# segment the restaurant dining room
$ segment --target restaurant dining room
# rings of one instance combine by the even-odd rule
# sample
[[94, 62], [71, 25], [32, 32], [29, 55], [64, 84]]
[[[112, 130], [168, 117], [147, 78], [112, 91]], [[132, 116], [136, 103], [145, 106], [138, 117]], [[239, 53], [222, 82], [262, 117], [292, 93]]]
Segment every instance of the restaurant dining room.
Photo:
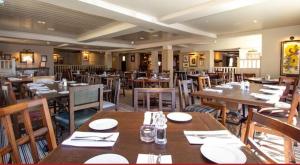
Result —
[[0, 164], [168, 164], [292, 164], [300, 163], [300, 126], [298, 113], [300, 109], [300, 0], [97, 0], [0, 0]]

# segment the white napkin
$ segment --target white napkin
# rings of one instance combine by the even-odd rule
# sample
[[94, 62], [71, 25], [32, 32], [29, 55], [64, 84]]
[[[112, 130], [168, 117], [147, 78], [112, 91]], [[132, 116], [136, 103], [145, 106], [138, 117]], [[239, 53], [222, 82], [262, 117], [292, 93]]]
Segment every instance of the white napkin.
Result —
[[18, 81], [23, 79], [11, 77], [9, 78], [8, 79], [8, 80], [13, 81]]
[[[137, 161], [136, 163], [139, 164], [150, 164], [153, 162], [149, 162], [149, 154], [138, 154]], [[170, 155], [161, 155], [161, 159], [160, 163], [163, 164], [172, 164], [172, 156]], [[154, 161], [156, 161], [158, 156], [159, 155], [154, 155]], [[156, 164], [156, 162], [152, 163], [155, 164]]]
[[28, 83], [27, 86], [30, 87], [43, 86], [45, 84], [41, 83]]
[[69, 94], [69, 91], [60, 91], [62, 92], [57, 92], [60, 94]]
[[[152, 112], [146, 111], [144, 114], [144, 120], [143, 124], [146, 125], [154, 124], [154, 122], [156, 114], [160, 113], [158, 112]], [[151, 115], [153, 119], [152, 120], [152, 124], [151, 121]]]
[[81, 86], [88, 85], [88, 83], [73, 83], [75, 84], [70, 84], [70, 86]]
[[215, 89], [207, 88], [202, 90], [209, 92], [213, 92], [222, 93], [223, 91], [224, 90]]
[[41, 80], [37, 80], [36, 83], [40, 83], [49, 84], [53, 84], [54, 82], [54, 80], [42, 79]]
[[[80, 147], [110, 147], [114, 146], [115, 143], [117, 141], [119, 134], [118, 132], [111, 133], [107, 133], [89, 132], [85, 132], [75, 131], [72, 135], [71, 137], [61, 143], [64, 145], [66, 145]], [[107, 140], [112, 140], [110, 141], [87, 141], [81, 140], [75, 141], [77, 140], [70, 140], [78, 136], [92, 136], [105, 137], [111, 135], [109, 134], [113, 134], [112, 136], [106, 139]], [[91, 139], [98, 139], [96, 138], [88, 138]], [[114, 142], [110, 142], [112, 141], [116, 141]]]
[[[187, 139], [190, 144], [202, 144], [206, 143], [221, 144], [226, 144], [236, 146], [242, 146], [244, 145], [237, 137], [232, 134], [227, 130], [219, 130], [215, 131], [184, 131], [184, 135], [185, 135]], [[205, 137], [206, 138], [201, 138], [199, 136], [203, 137]], [[196, 135], [200, 135], [198, 136]]]
[[275, 90], [265, 89], [261, 89], [258, 91], [265, 93], [277, 95], [282, 95], [283, 94], [283, 90]]
[[230, 85], [226, 84], [224, 85], [218, 85], [215, 87], [219, 88], [230, 89], [234, 88]]
[[263, 85], [263, 87], [271, 88], [272, 89], [285, 90], [286, 88], [286, 86], [270, 85], [265, 85], [267, 84]]
[[29, 87], [30, 90], [34, 90], [32, 89], [37, 90], [48, 90], [50, 89], [46, 86], [33, 86]]
[[225, 84], [229, 85], [241, 85], [241, 83], [239, 82], [230, 82]]
[[270, 95], [258, 93], [251, 93], [250, 95], [258, 99], [265, 100], [270, 103], [275, 103], [279, 101], [280, 97], [279, 95]]
[[37, 93], [35, 94], [42, 94], [55, 93], [58, 91], [54, 90], [39, 90], [35, 92]]

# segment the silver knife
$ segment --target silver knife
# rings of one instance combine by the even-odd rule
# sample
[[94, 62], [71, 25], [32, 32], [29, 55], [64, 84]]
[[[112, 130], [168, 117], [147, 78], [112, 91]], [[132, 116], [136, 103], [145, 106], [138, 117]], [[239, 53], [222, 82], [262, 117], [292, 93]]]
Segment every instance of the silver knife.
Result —
[[107, 142], [117, 142], [113, 140], [97, 139], [94, 139], [80, 138], [74, 138], [69, 140], [74, 141], [94, 141]]
[[159, 154], [156, 160], [156, 164], [160, 164], [161, 162], [161, 154]]

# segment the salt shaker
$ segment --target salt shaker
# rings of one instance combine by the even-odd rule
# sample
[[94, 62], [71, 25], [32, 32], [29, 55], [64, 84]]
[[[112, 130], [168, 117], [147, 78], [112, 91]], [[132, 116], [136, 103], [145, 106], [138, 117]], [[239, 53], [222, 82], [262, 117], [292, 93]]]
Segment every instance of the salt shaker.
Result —
[[156, 120], [155, 129], [156, 127], [155, 134], [155, 143], [158, 144], [163, 145], [167, 143], [166, 130], [167, 126], [166, 121], [167, 123], [167, 120], [164, 114], [163, 115], [162, 111]]

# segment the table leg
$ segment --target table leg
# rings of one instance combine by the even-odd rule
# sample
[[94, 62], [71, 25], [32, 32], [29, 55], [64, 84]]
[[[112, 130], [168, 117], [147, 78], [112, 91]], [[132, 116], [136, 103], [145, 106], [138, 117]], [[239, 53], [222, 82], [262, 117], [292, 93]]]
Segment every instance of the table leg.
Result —
[[246, 122], [246, 129], [243, 140], [244, 144], [248, 143], [247, 142], [247, 137], [249, 133], [251, 120], [248, 120], [252, 118], [253, 114], [253, 107], [249, 106], [248, 109], [248, 118]]

